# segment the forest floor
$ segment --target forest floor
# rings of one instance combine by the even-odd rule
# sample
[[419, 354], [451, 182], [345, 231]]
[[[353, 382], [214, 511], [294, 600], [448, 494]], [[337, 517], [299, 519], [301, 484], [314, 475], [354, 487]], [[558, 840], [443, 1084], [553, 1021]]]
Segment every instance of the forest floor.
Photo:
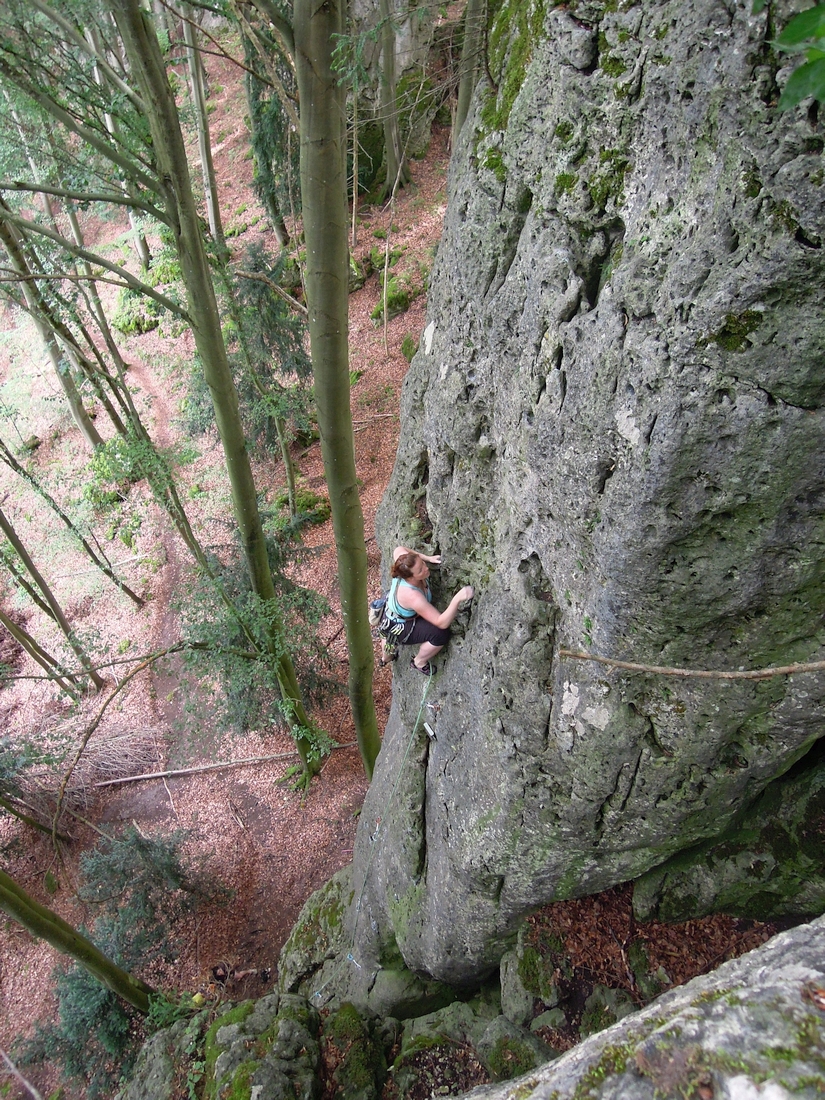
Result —
[[[211, 881], [227, 889], [228, 896], [179, 919], [172, 931], [178, 946], [174, 963], [158, 964], [144, 977], [166, 989], [237, 999], [261, 995], [274, 987], [279, 952], [306, 897], [349, 861], [366, 784], [345, 693], [313, 715], [338, 744], [307, 791], [294, 791], [283, 778], [295, 760], [290, 739], [274, 725], [235, 736], [210, 721], [208, 706], [192, 734], [180, 731], [194, 689], [177, 658], [136, 675], [107, 709], [94, 745], [79, 816], [71, 821], [72, 842], [55, 851], [50, 839], [5, 816], [0, 822], [3, 866], [33, 896], [75, 925], [93, 922], [94, 912], [76, 898], [80, 856], [105, 832], [130, 824], [148, 836], [185, 832], [184, 852]], [[185, 550], [162, 512], [139, 485], [130, 491], [130, 507], [105, 543], [129, 584], [148, 599], [140, 611], [99, 576], [5, 469], [0, 480], [3, 506], [52, 582], [73, 624], [109, 660], [155, 653], [177, 642], [190, 576]], [[391, 473], [398, 435], [400, 390], [408, 364], [400, 348], [406, 335], [417, 341], [426, 324], [424, 293], [384, 331], [369, 318], [380, 292], [376, 275], [350, 297], [350, 339], [356, 455], [366, 527], [371, 592], [380, 590], [380, 554], [374, 538], [374, 515]], [[159, 447], [191, 452], [178, 470], [184, 499], [201, 541], [218, 547], [230, 541], [231, 519], [227, 485], [215, 432], [189, 440], [181, 418], [182, 365], [193, 359], [192, 337], [165, 324], [153, 332], [124, 339], [123, 350], [142, 412]], [[26, 320], [9, 307], [0, 318], [0, 437], [41, 440], [30, 465], [61, 500], [77, 499], [87, 474], [88, 457]], [[252, 187], [242, 81], [227, 61], [209, 58], [212, 137], [230, 247], [237, 258], [252, 239], [275, 245]], [[390, 241], [425, 268], [431, 264], [445, 209], [449, 132], [436, 128], [426, 158], [412, 163], [412, 185], [399, 193], [393, 208], [363, 207], [356, 258]], [[0, 1047], [5, 1050], [55, 1012], [52, 973], [58, 954], [9, 921], [0, 925]], [[106, 670], [106, 688], [75, 717], [43, 680], [18, 680], [0, 690], [0, 731], [13, 745], [69, 727], [77, 734], [134, 665], [125, 663]], [[683, 980], [765, 939], [772, 929], [743, 929], [725, 917], [668, 930], [672, 980]], [[557, 912], [585, 971], [604, 974], [608, 957], [622, 979], [622, 959], [614, 948], [622, 920], [613, 901], [582, 899]], [[331, 521], [304, 529], [305, 546], [314, 552], [294, 572], [295, 578], [323, 594], [331, 608], [319, 632], [345, 684], [346, 664]], [[126, 747], [134, 753], [131, 770], [151, 771], [278, 754], [285, 756], [265, 763], [103, 788], [94, 788], [105, 767], [126, 767]], [[325, 492], [319, 444], [293, 450], [305, 486]], [[279, 461], [258, 454], [254, 473], [268, 503], [285, 487]], [[374, 691], [382, 730], [391, 700], [392, 669], [376, 666]], [[122, 248], [126, 225], [101, 222], [85, 227], [90, 241]], [[18, 605], [31, 631], [48, 645], [57, 643], [42, 615]], [[45, 1093], [58, 1083], [53, 1069], [31, 1070], [31, 1077]], [[68, 1100], [83, 1093], [72, 1085], [63, 1094]]]

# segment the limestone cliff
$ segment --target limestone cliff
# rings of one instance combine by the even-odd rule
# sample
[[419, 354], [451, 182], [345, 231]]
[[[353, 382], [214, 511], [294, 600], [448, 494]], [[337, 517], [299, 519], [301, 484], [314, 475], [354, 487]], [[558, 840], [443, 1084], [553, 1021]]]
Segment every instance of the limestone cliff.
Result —
[[443, 553], [437, 602], [468, 581], [478, 589], [471, 613], [458, 626], [424, 704], [432, 740], [416, 721], [425, 683], [401, 661], [382, 755], [362, 816], [350, 896], [348, 992], [392, 1008], [389, 974], [398, 965], [461, 988], [493, 969], [524, 913], [546, 901], [589, 893], [637, 876], [721, 832], [807, 752], [825, 730], [822, 674], [729, 682], [629, 673], [559, 656], [560, 646], [648, 664], [730, 671], [822, 658], [825, 387], [823, 132], [814, 106], [779, 116], [775, 105], [783, 73], [766, 40], [795, 7], [781, 3], [754, 17], [749, 0], [529, 3], [504, 0], [489, 34], [490, 73], [456, 145], [444, 235], [431, 281], [428, 326], [405, 383], [398, 459], [379, 519], [384, 554], [399, 540]]

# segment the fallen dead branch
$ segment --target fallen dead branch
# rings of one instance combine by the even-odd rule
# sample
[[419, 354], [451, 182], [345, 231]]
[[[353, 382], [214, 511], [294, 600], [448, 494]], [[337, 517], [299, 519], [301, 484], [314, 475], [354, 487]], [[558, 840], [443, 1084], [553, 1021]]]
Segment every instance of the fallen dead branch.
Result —
[[56, 837], [57, 825], [68, 785], [71, 778], [92, 736], [99, 726], [108, 707], [116, 697], [131, 681], [134, 677], [161, 658], [182, 648], [182, 644], [176, 644], [158, 652], [152, 655], [128, 673], [124, 679], [114, 688], [98, 710], [95, 716], [83, 732], [79, 745], [72, 761], [64, 777], [59, 789], [56, 808], [52, 819], [53, 839], [56, 847]]
[[[180, 769], [168, 770], [129, 776], [97, 782], [95, 787], [105, 787], [155, 779], [168, 778], [203, 773], [216, 770], [253, 765], [297, 756], [297, 749], [292, 751], [264, 756], [245, 758]], [[339, 749], [356, 746], [357, 742], [334, 744], [331, 749]]]

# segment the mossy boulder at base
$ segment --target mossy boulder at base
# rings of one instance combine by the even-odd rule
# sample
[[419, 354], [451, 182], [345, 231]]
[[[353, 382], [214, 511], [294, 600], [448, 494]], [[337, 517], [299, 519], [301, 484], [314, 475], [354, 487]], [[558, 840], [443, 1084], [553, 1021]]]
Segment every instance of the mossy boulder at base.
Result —
[[231, 1009], [212, 1025], [206, 1036], [204, 1054], [206, 1068], [204, 1094], [206, 1100], [271, 1100], [315, 1100], [320, 1095], [319, 1070], [318, 1013], [301, 997], [276, 993], [254, 1002], [245, 1002]]
[[762, 947], [663, 995], [651, 1005], [589, 1038], [553, 1062], [537, 1068], [503, 1086], [490, 1085], [466, 1093], [466, 1100], [602, 1100], [621, 1097], [625, 1100], [654, 1100], [658, 1097], [729, 1097], [815, 1100], [825, 1089], [825, 1001], [825, 919], [821, 919], [777, 936]]
[[325, 1063], [332, 1068], [331, 1075], [336, 1094], [349, 1100], [379, 1100], [387, 1074], [386, 1050], [392, 1045], [396, 1029], [392, 1023], [375, 1018], [362, 1016], [352, 1004], [346, 1003], [328, 1017], [323, 1026], [322, 1049]]

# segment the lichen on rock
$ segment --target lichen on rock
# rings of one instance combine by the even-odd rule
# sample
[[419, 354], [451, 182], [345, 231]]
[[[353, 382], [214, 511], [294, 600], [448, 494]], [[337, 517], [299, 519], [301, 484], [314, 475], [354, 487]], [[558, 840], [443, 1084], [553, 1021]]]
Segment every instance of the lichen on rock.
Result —
[[[560, 647], [653, 665], [729, 671], [816, 660], [821, 655], [825, 584], [825, 509], [820, 461], [825, 435], [825, 313], [820, 309], [825, 205], [811, 174], [821, 156], [808, 141], [820, 124], [800, 111], [780, 116], [771, 105], [776, 69], [765, 40], [765, 16], [716, 2], [610, 4], [580, 1], [574, 6], [500, 6], [490, 43], [496, 92], [482, 86], [456, 146], [443, 239], [431, 277], [427, 328], [404, 384], [399, 458], [377, 521], [382, 550], [413, 537], [422, 508], [430, 523], [427, 546], [443, 555], [435, 602], [469, 582], [478, 589], [470, 614], [458, 620], [427, 700], [433, 741], [418, 733], [405, 759], [422, 685], [400, 674], [382, 752], [361, 822], [352, 875], [363, 902], [353, 929], [354, 955], [366, 970], [350, 975], [361, 996], [381, 984], [382, 958], [400, 958], [410, 971], [467, 990], [497, 968], [527, 911], [547, 901], [579, 896], [637, 877], [690, 847], [711, 841], [806, 754], [825, 730], [825, 686], [818, 675], [730, 682], [633, 674], [558, 656]], [[369, 840], [380, 816], [381, 843]], [[793, 225], [776, 214], [792, 206]]]

